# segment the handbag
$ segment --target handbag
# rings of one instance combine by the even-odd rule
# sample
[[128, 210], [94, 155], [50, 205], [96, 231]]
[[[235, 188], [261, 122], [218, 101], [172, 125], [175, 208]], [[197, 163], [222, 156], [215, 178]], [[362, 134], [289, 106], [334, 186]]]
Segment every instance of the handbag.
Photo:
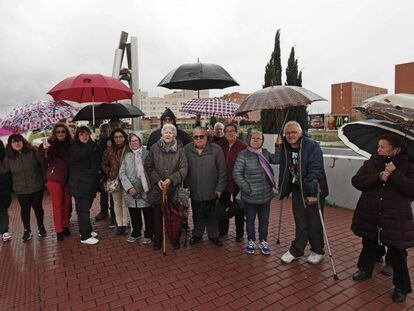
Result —
[[105, 191], [109, 193], [112, 193], [119, 189], [120, 183], [118, 178], [116, 178], [112, 180], [107, 180], [105, 183]]
[[190, 191], [188, 188], [184, 188], [183, 185], [180, 185], [178, 189], [177, 198], [178, 202], [182, 205], [187, 208], [190, 208], [191, 204]]

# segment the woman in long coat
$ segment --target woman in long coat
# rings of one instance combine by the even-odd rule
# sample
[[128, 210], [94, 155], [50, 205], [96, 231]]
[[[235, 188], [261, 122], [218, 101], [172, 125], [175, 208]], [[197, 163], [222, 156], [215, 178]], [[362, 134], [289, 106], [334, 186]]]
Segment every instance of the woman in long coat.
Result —
[[13, 190], [17, 197], [21, 208], [21, 217], [24, 227], [23, 242], [29, 241], [32, 236], [30, 221], [31, 207], [35, 212], [37, 221], [39, 237], [43, 237], [47, 234], [44, 224], [43, 196], [44, 188], [43, 176], [41, 163], [33, 146], [20, 134], [14, 134], [8, 137], [8, 143], [6, 149], [6, 156], [4, 159], [4, 165], [5, 171], [10, 171], [13, 185]]
[[81, 238], [81, 243], [91, 245], [98, 244], [97, 233], [93, 231], [90, 219], [90, 210], [97, 191], [98, 177], [98, 172], [99, 164], [97, 160], [97, 146], [94, 141], [96, 135], [92, 134], [89, 128], [85, 126], [81, 126], [76, 131], [73, 144], [71, 146], [70, 150], [69, 173], [69, 194], [75, 198], [76, 209], [78, 217], [78, 221]]
[[356, 235], [362, 237], [363, 246], [358, 262], [358, 271], [353, 274], [353, 279], [357, 281], [371, 278], [376, 258], [377, 250], [380, 245], [388, 246], [388, 255], [394, 271], [393, 282], [395, 288], [392, 297], [394, 301], [401, 302], [405, 300], [407, 294], [412, 292], [407, 262], [407, 253], [406, 249], [414, 246], [414, 226], [411, 202], [414, 198], [414, 165], [410, 163], [406, 150], [406, 145], [403, 138], [396, 134], [384, 134], [379, 139], [377, 153], [364, 163], [352, 180], [353, 186], [362, 192], [353, 216], [352, 229]]
[[[151, 183], [148, 199], [153, 206], [154, 212], [154, 250], [160, 250], [162, 241], [162, 214], [161, 210], [162, 198], [162, 189], [165, 185], [170, 193], [174, 194], [187, 175], [188, 167], [184, 149], [181, 144], [176, 140], [177, 130], [175, 126], [171, 124], [167, 124], [162, 127], [161, 132], [162, 136], [160, 140], [151, 146], [150, 153], [145, 162], [145, 168]], [[176, 249], [180, 247], [178, 239], [172, 242]]]
[[119, 172], [119, 178], [124, 191], [123, 195], [125, 203], [129, 211], [131, 222], [132, 231], [130, 236], [127, 240], [127, 242], [132, 243], [142, 237], [142, 229], [143, 225], [142, 218], [142, 214], [144, 215], [145, 225], [143, 244], [147, 244], [151, 243], [153, 236], [153, 231], [152, 227], [153, 217], [152, 218], [153, 211], [147, 199], [150, 184], [147, 176], [145, 172], [143, 164], [149, 153], [142, 145], [142, 135], [138, 133], [130, 133], [128, 138], [130, 150], [124, 155]]

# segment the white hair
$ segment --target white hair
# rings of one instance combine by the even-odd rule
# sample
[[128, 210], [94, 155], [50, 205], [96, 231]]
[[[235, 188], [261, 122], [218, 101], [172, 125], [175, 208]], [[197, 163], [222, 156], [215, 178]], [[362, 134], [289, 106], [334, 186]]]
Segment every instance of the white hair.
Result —
[[214, 129], [215, 130], [220, 127], [223, 129], [224, 129], [224, 124], [220, 122], [217, 122], [216, 124], [215, 122]]
[[163, 125], [163, 126], [161, 130], [161, 134], [163, 135], [166, 130], [169, 130], [173, 132], [175, 137], [176, 135], [177, 137], [177, 128], [172, 124], [167, 124]]
[[303, 132], [303, 131], [300, 124], [296, 121], [289, 121], [285, 123], [283, 131], [283, 134], [285, 134], [286, 128], [291, 125], [296, 126], [302, 134]]

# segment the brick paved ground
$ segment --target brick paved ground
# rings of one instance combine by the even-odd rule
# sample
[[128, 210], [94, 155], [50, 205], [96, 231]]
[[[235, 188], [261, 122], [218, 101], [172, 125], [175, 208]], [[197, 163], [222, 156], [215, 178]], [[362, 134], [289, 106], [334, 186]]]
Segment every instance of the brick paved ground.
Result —
[[[115, 236], [114, 231], [107, 228], [107, 221], [94, 224], [101, 237], [101, 242], [94, 246], [81, 245], [75, 234], [61, 243], [57, 241], [52, 229], [51, 210], [49, 197], [45, 197], [46, 225], [49, 233], [46, 238], [41, 239], [36, 236], [26, 244], [21, 243], [22, 231], [18, 207], [15, 201], [10, 209], [13, 241], [9, 243], [0, 243], [0, 310], [302, 310], [395, 310], [414, 309], [414, 295], [410, 296], [404, 304], [393, 304], [390, 296], [393, 288], [390, 278], [381, 275], [377, 266], [374, 279], [360, 283], [351, 280], [360, 248], [360, 242], [349, 230], [352, 212], [337, 208], [326, 208], [326, 224], [340, 280], [333, 280], [329, 259], [314, 267], [306, 263], [306, 257], [289, 265], [281, 264], [279, 257], [286, 251], [294, 234], [293, 219], [288, 202], [285, 215], [280, 246], [276, 244], [277, 236], [278, 209], [274, 203], [271, 215], [269, 240], [273, 255], [266, 257], [260, 254], [250, 255], [244, 253], [245, 243], [234, 243], [234, 226], [221, 249], [205, 240], [199, 245], [174, 251], [169, 248], [167, 257], [141, 244], [128, 244], [125, 237]], [[410, 259], [409, 264], [413, 275], [414, 260]], [[74, 234], [78, 228], [75, 220], [72, 229]], [[93, 214], [98, 211], [94, 205]]]

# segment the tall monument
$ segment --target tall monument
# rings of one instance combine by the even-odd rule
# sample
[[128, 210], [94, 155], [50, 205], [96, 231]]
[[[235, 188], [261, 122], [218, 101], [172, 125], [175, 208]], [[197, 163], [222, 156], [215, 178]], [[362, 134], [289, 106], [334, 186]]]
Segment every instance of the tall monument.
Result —
[[[119, 45], [115, 52], [112, 76], [118, 79], [127, 81], [134, 93], [131, 104], [141, 109], [140, 96], [139, 86], [138, 63], [138, 42], [137, 37], [131, 36], [129, 44], [127, 41], [128, 39], [128, 33], [123, 31], [122, 31], [120, 36]], [[138, 118], [133, 121], [133, 130], [142, 130], [142, 120]], [[123, 59], [125, 54], [125, 50], [127, 57], [127, 68], [122, 68]]]

